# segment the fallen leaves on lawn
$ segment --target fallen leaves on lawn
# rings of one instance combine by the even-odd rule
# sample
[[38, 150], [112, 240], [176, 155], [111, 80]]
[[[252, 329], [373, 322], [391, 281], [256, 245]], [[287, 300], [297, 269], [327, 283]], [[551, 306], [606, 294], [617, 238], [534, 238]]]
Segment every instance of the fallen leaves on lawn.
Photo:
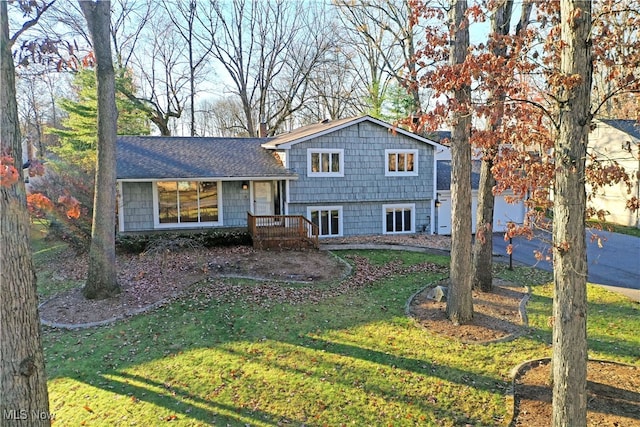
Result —
[[[354, 265], [352, 274], [344, 279], [345, 265], [329, 253], [321, 251], [297, 251], [293, 252], [257, 251], [248, 246], [202, 250], [183, 250], [171, 253], [157, 252], [138, 255], [119, 255], [117, 261], [118, 279], [123, 291], [115, 297], [100, 301], [86, 300], [82, 295], [80, 287], [57, 295], [41, 305], [40, 310], [41, 317], [47, 322], [70, 325], [87, 324], [128, 316], [183, 295], [198, 296], [228, 302], [240, 300], [261, 306], [285, 302], [296, 304], [309, 302], [313, 303], [360, 289], [382, 278], [400, 274], [407, 274], [421, 271], [444, 272], [447, 268], [429, 263], [406, 266], [399, 260], [382, 265], [373, 265], [365, 257], [349, 255], [349, 259]], [[86, 276], [87, 267], [86, 256], [65, 252], [49, 265], [39, 267], [53, 269], [59, 277], [68, 280], [80, 280]], [[258, 278], [249, 284], [223, 279], [226, 275]], [[206, 279], [196, 290], [187, 291], [191, 285]], [[307, 280], [302, 284], [293, 282], [300, 279]]]
[[383, 278], [401, 274], [408, 274], [422, 272], [444, 273], [447, 268], [433, 263], [427, 262], [406, 266], [399, 260], [382, 265], [371, 264], [365, 257], [351, 255], [346, 257], [354, 263], [353, 274], [336, 284], [328, 286], [292, 286], [285, 283], [263, 282], [253, 285], [235, 284], [219, 279], [211, 279], [209, 283], [192, 291], [191, 295], [224, 302], [233, 302], [239, 299], [251, 305], [263, 307], [278, 303], [300, 304], [305, 303], [318, 303], [325, 299], [338, 296], [361, 289]]

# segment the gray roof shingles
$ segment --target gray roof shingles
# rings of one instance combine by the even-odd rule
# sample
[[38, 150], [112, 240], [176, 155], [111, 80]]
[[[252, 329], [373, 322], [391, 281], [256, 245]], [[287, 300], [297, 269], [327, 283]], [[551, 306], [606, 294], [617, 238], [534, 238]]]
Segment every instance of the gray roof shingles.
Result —
[[[450, 190], [451, 182], [451, 160], [439, 160], [437, 163], [437, 191], [445, 191]], [[481, 162], [477, 160], [472, 160], [471, 183], [471, 188], [476, 191], [479, 187]]]
[[640, 123], [636, 120], [612, 119], [602, 119], [601, 121], [606, 124], [624, 132], [630, 135], [635, 138], [640, 139]]
[[285, 169], [272, 153], [260, 146], [268, 140], [261, 138], [170, 137], [152, 136], [118, 136], [117, 141], [117, 179], [217, 178], [296, 177], [295, 173]]

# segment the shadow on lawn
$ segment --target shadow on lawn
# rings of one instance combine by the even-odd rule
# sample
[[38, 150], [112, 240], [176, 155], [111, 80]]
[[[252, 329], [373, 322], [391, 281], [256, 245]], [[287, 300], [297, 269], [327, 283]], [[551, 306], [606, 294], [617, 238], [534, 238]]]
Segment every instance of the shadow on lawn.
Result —
[[[271, 345], [276, 353], [288, 356], [290, 352], [310, 353], [320, 358], [326, 353], [341, 357], [346, 361], [355, 359], [371, 363], [356, 367], [350, 374], [360, 378], [369, 396], [376, 396], [382, 401], [405, 401], [435, 416], [474, 423], [481, 421], [437, 404], [436, 396], [414, 396], [374, 381], [367, 383], [375, 374], [375, 364], [388, 371], [403, 370], [425, 377], [433, 377], [447, 382], [493, 392], [506, 386], [497, 379], [445, 365], [435, 365], [428, 361], [409, 358], [350, 344], [343, 344], [316, 338], [312, 336], [378, 322], [391, 322], [403, 313], [402, 304], [398, 304], [397, 310], [379, 309], [379, 294], [359, 306], [324, 303], [319, 314], [313, 304], [274, 306], [269, 314], [261, 314], [242, 303], [231, 307], [205, 300], [204, 305], [182, 302], [106, 327], [80, 331], [48, 331], [49, 340], [59, 340], [58, 367], [51, 366], [50, 378], [67, 377], [124, 396], [130, 396], [166, 408], [169, 414], [176, 413], [208, 423], [213, 420], [223, 423], [297, 423], [306, 422], [304, 413], [296, 417], [265, 411], [261, 408], [235, 406], [208, 396], [215, 387], [196, 394], [187, 388], [166, 387], [162, 382], [162, 372], [155, 378], [147, 378], [123, 372], [128, 368], [199, 349], [209, 349], [219, 352], [235, 353], [238, 362], [255, 356], [230, 348], [235, 343], [244, 341], [262, 346]], [[307, 375], [311, 371], [310, 385], [318, 390], [329, 385], [315, 376], [320, 376], [313, 366], [303, 371], [287, 365], [278, 366], [279, 360], [258, 359], [256, 363], [275, 366], [285, 375]], [[396, 289], [392, 296], [402, 301], [410, 296], [419, 284], [407, 282], [406, 289]], [[338, 376], [332, 380], [336, 389], [357, 389], [352, 382]], [[200, 365], [186, 358], [187, 368], [196, 372]], [[345, 318], [339, 315], [341, 309], [356, 311], [355, 315]], [[181, 334], [198, 337], [197, 342], [186, 342]], [[158, 347], [175, 342], [163, 351]], [[294, 313], [303, 313], [296, 319]], [[289, 310], [284, 315], [280, 310]]]
[[[638, 338], [632, 330], [622, 333], [632, 339], [622, 338], [620, 333], [616, 334], [615, 330], [620, 328], [617, 324], [624, 323], [625, 319], [635, 319], [640, 315], [640, 311], [629, 299], [629, 303], [613, 302], [588, 302], [588, 323], [600, 325], [599, 330], [606, 332], [611, 332], [611, 334], [598, 334], [588, 331], [587, 338], [587, 344], [589, 351], [602, 353], [613, 359], [631, 360], [640, 358], [640, 345], [632, 338]], [[530, 319], [534, 317], [538, 317], [538, 325], [534, 326], [530, 325], [528, 336], [546, 344], [552, 344], [552, 297], [543, 296], [534, 294], [527, 305], [527, 312]], [[587, 327], [593, 331], [595, 326]], [[545, 323], [541, 325], [541, 320]]]
[[[437, 281], [439, 276], [423, 277], [418, 280], [405, 280], [387, 296], [387, 302], [381, 299], [381, 286], [367, 292], [371, 301], [363, 297], [354, 304], [337, 303], [335, 299], [324, 302], [317, 306], [312, 304], [275, 304], [267, 314], [242, 302], [231, 305], [209, 301], [179, 301], [155, 311], [108, 326], [87, 331], [45, 331], [46, 346], [51, 347], [56, 340], [59, 354], [55, 355], [59, 366], [49, 371], [50, 378], [67, 377], [122, 395], [129, 395], [165, 408], [169, 411], [207, 423], [213, 420], [224, 423], [303, 423], [307, 414], [289, 417], [256, 407], [241, 407], [219, 402], [210, 392], [197, 394], [184, 387], [168, 387], [160, 381], [123, 372], [124, 369], [151, 362], [191, 350], [206, 349], [226, 352], [245, 359], [255, 358], [255, 363], [274, 366], [286, 373], [305, 375], [312, 371], [310, 381], [320, 381], [311, 367], [306, 370], [285, 364], [278, 359], [257, 358], [248, 353], [231, 349], [229, 345], [243, 341], [262, 345], [266, 340], [280, 352], [314, 350], [321, 358], [326, 354], [369, 362], [387, 369], [398, 369], [493, 393], [506, 386], [499, 379], [458, 368], [374, 350], [359, 345], [339, 343], [316, 337], [332, 331], [338, 331], [378, 322], [393, 322], [394, 318], [404, 315], [402, 303], [426, 282]], [[429, 401], [429, 396], [412, 396], [373, 382], [366, 385], [369, 391], [386, 401], [410, 401], [424, 411], [459, 421], [464, 415]], [[551, 337], [550, 328], [530, 328], [529, 337], [549, 344]], [[628, 356], [633, 343], [626, 341], [616, 349], [606, 345], [601, 349], [615, 356]], [[536, 296], [535, 306], [539, 316], [544, 316], [551, 299], [543, 296]], [[363, 366], [351, 374], [362, 377], [364, 382], [376, 373]], [[331, 380], [340, 387], [350, 389], [354, 384], [342, 376]], [[599, 348], [598, 338], [590, 337], [589, 347]], [[610, 304], [596, 304], [592, 309], [606, 311]], [[348, 318], [340, 318], [341, 309], [353, 311]], [[466, 418], [466, 423], [481, 424], [479, 420]], [[198, 365], [194, 363], [191, 369], [198, 370]], [[402, 301], [397, 308], [395, 300]]]
[[192, 393], [186, 388], [158, 382], [141, 376], [120, 372], [101, 376], [101, 387], [112, 392], [116, 387], [120, 390], [119, 394], [131, 396], [132, 401], [141, 400], [167, 409], [167, 415], [158, 415], [160, 421], [168, 421], [181, 420], [177, 414], [198, 420], [207, 424], [214, 423], [241, 423], [245, 425], [257, 422], [271, 423], [274, 419], [283, 424], [300, 423], [302, 420], [285, 417], [278, 414], [270, 413], [254, 408], [241, 408], [220, 403], [213, 399], [205, 399]]
[[[242, 368], [210, 373], [213, 378], [200, 383], [210, 385], [210, 389], [198, 392], [192, 389], [187, 382], [178, 379], [161, 382], [145, 376], [119, 371], [98, 376], [97, 386], [107, 391], [129, 396], [165, 408], [170, 416], [178, 414], [208, 423], [214, 422], [259, 423], [282, 425], [292, 423], [299, 425], [313, 423], [326, 410], [336, 411], [341, 402], [339, 398], [334, 399], [335, 391], [327, 392], [326, 387], [330, 386], [357, 401], [361, 397], [390, 402], [406, 402], [417, 411], [432, 414], [436, 417], [462, 421], [474, 425], [483, 423], [456, 409], [438, 404], [439, 395], [405, 393], [397, 391], [393, 383], [369, 381], [372, 376], [381, 375], [378, 365], [382, 365], [386, 375], [407, 376], [406, 371], [425, 377], [435, 377], [448, 383], [454, 382], [493, 392], [503, 386], [494, 379], [447, 366], [439, 366], [420, 360], [397, 356], [352, 345], [342, 344], [310, 337], [303, 345], [268, 340], [262, 343], [259, 352], [246, 350], [241, 351], [221, 345], [215, 348], [216, 353], [223, 353]], [[273, 402], [261, 400], [259, 394], [251, 401], [233, 394], [233, 390], [239, 388], [253, 390], [256, 384], [265, 385], [264, 371], [275, 371], [281, 374], [270, 378], [272, 389], [289, 396], [300, 395], [303, 401], [313, 402], [321, 400], [333, 402], [318, 413], [307, 412], [306, 405], [297, 407], [293, 404], [288, 410], [295, 412], [286, 414], [263, 410], [263, 406], [273, 406]], [[349, 359], [357, 359], [371, 363], [354, 369]], [[333, 376], [328, 372], [333, 367], [346, 365], [344, 375], [338, 370]], [[188, 369], [207, 371], [211, 366], [195, 364]], [[301, 387], [291, 383], [292, 376], [301, 381]], [[292, 354], [296, 357], [282, 359], [275, 355]], [[237, 405], [229, 405], [225, 400], [237, 400]], [[349, 415], [337, 413], [344, 416], [347, 423]]]

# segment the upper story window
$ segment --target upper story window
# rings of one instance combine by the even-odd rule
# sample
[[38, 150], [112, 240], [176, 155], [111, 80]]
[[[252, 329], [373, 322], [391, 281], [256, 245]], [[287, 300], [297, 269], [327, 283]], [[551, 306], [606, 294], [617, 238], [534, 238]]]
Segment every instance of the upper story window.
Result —
[[418, 150], [395, 150], [391, 149], [389, 150], [385, 150], [386, 163], [385, 176], [418, 176]]
[[308, 176], [325, 176], [344, 177], [344, 149], [307, 149], [307, 166]]

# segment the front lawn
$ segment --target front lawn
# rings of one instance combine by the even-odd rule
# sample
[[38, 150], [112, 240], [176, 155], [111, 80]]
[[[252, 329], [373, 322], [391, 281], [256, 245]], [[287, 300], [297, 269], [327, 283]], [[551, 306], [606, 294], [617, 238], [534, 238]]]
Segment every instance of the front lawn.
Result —
[[[508, 424], [510, 409], [505, 398], [510, 370], [523, 360], [549, 356], [551, 299], [548, 273], [524, 267], [511, 272], [498, 264], [496, 274], [533, 286], [533, 297], [529, 304], [530, 331], [515, 341], [488, 345], [467, 345], [430, 333], [405, 316], [405, 305], [410, 296], [425, 285], [443, 278], [441, 273], [416, 273], [390, 276], [364, 287], [314, 303], [274, 303], [268, 300], [251, 305], [241, 299], [219, 302], [196, 290], [168, 306], [109, 326], [76, 331], [43, 329], [51, 409], [56, 417], [56, 425], [160, 425], [166, 422], [180, 426], [216, 425], [249, 426], [396, 425], [491, 426]], [[639, 307], [618, 296], [590, 287], [590, 346], [595, 357], [640, 364]], [[347, 251], [366, 257], [376, 265], [400, 259], [407, 265], [428, 261], [448, 266], [448, 257], [392, 251]], [[38, 284], [51, 293], [51, 283]]]

